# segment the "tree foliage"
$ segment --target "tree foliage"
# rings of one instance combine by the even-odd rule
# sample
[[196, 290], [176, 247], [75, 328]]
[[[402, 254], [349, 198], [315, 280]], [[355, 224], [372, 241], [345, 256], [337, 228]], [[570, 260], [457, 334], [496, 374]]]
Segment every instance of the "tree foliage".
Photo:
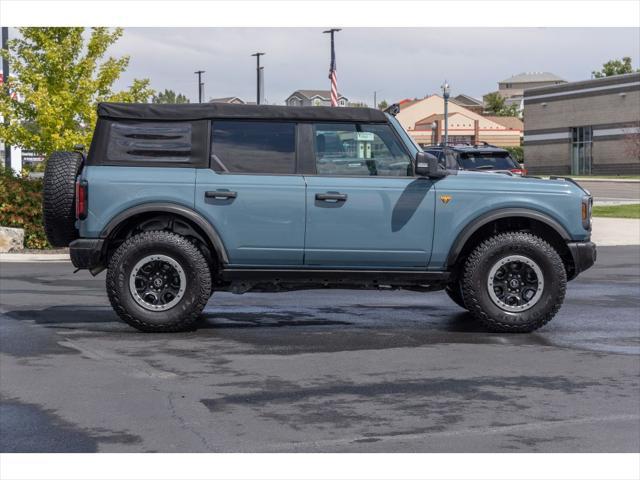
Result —
[[386, 100], [382, 100], [382, 101], [378, 103], [378, 109], [382, 110], [386, 110], [384, 109], [388, 108], [388, 102]]
[[519, 116], [519, 110], [517, 105], [507, 105], [504, 97], [498, 92], [493, 92], [488, 94], [484, 97], [485, 111], [488, 114], [498, 116]]
[[[634, 72], [631, 61], [631, 57], [622, 57], [622, 60], [614, 59], [609, 61], [603, 64], [602, 69], [598, 71], [592, 71], [593, 78], [600, 78], [624, 74], [632, 73]], [[636, 72], [640, 71], [640, 69], [637, 69]]]
[[89, 36], [85, 39], [84, 28], [52, 27], [39, 28], [19, 28], [20, 37], [9, 42], [8, 49], [2, 51], [3, 58], [8, 61], [12, 74], [9, 80], [1, 88], [10, 90], [0, 92], [0, 113], [9, 123], [0, 126], [0, 135], [7, 143], [45, 154], [58, 150], [68, 150], [77, 144], [89, 145], [95, 124], [97, 103], [102, 101], [145, 102], [153, 94], [148, 79], [135, 80], [127, 90], [116, 92], [112, 90], [114, 83], [128, 66], [129, 56], [104, 58], [107, 50], [123, 33], [122, 29], [92, 28]]
[[179, 104], [190, 103], [189, 99], [184, 95], [180, 93], [176, 94], [173, 90], [165, 89], [164, 92], [159, 92], [152, 97], [152, 102], [156, 104]]

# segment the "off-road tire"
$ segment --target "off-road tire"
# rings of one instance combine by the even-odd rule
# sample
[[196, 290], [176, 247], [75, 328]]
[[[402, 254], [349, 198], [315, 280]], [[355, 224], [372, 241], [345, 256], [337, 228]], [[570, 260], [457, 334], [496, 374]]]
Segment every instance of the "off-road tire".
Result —
[[461, 290], [461, 282], [457, 282], [449, 284], [445, 287], [445, 291], [452, 301], [462, 308], [467, 309], [464, 303], [464, 299]]
[[[198, 317], [207, 303], [212, 291], [212, 284], [210, 268], [205, 258], [197, 246], [182, 236], [171, 232], [161, 231], [149, 231], [132, 236], [119, 247], [110, 259], [106, 279], [106, 288], [112, 307], [124, 322], [143, 332], [175, 332], [193, 329]], [[149, 255], [166, 255], [178, 263], [186, 275], [186, 283], [184, 295], [176, 305], [166, 311], [151, 311], [144, 308], [135, 301], [129, 287], [130, 275], [137, 262]]]
[[[482, 242], [470, 255], [465, 264], [462, 285], [464, 303], [473, 316], [492, 332], [531, 332], [541, 327], [551, 320], [562, 305], [566, 289], [566, 272], [562, 261], [556, 250], [549, 243], [532, 234], [520, 232], [509, 232], [496, 235]], [[538, 301], [527, 310], [516, 313], [505, 311], [493, 302], [488, 291], [487, 282], [490, 269], [500, 259], [510, 255], [520, 255], [530, 258], [540, 267], [544, 281], [542, 294]]]
[[43, 183], [43, 221], [45, 233], [50, 244], [55, 247], [66, 247], [74, 240], [78, 238], [78, 232], [75, 226], [76, 219], [75, 204], [75, 187], [76, 179], [82, 165], [83, 157], [79, 152], [54, 152], [49, 156], [45, 169]]

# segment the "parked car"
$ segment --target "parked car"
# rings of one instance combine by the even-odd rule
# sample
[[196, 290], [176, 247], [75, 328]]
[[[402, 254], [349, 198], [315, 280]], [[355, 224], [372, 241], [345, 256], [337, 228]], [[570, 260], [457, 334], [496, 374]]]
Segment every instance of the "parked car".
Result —
[[72, 264], [95, 275], [106, 268], [106, 290], [112, 306], [124, 321], [142, 331], [176, 331], [193, 328], [213, 291], [230, 291], [236, 293], [313, 288], [390, 288], [429, 291], [441, 289], [489, 329], [504, 332], [529, 332], [542, 326], [554, 316], [564, 300], [566, 283], [595, 262], [596, 246], [590, 241], [592, 197], [570, 179], [546, 180], [442, 168], [436, 157], [419, 149], [391, 114], [365, 108], [295, 107], [212, 104], [159, 105], [102, 103], [88, 156], [75, 152], [56, 152], [49, 157], [44, 179], [44, 225], [51, 245], [69, 246]]
[[484, 143], [480, 145], [476, 145], [460, 144], [447, 146], [430, 146], [423, 149], [427, 152], [435, 155], [444, 166], [449, 169], [460, 170], [468, 170], [505, 173], [519, 175], [527, 175], [526, 169], [515, 160], [511, 156], [508, 150]]

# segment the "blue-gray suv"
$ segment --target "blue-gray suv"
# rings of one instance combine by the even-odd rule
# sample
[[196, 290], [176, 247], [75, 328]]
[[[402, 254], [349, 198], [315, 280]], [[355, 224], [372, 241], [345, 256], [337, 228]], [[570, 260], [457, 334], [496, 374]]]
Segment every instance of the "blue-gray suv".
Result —
[[107, 268], [106, 289], [113, 308], [124, 321], [142, 331], [176, 331], [194, 328], [198, 317], [214, 291], [273, 291], [314, 288], [393, 288], [426, 291], [445, 289], [451, 299], [492, 331], [529, 332], [542, 326], [556, 314], [565, 296], [566, 282], [595, 263], [596, 249], [591, 241], [591, 195], [569, 179], [544, 179], [444, 169], [436, 157], [420, 150], [391, 114], [368, 108], [252, 106], [225, 104], [158, 105], [105, 103], [98, 106], [98, 120], [89, 152], [56, 152], [49, 158], [44, 179], [44, 224], [51, 245], [69, 246], [73, 265], [95, 274]]

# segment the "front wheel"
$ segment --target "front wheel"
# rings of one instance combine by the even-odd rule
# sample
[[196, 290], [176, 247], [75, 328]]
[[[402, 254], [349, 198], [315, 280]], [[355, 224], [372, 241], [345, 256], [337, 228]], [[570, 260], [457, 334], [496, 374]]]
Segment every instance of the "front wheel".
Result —
[[169, 332], [187, 330], [192, 328], [211, 295], [211, 274], [206, 259], [195, 245], [185, 238], [174, 233], [163, 231], [149, 231], [132, 236], [119, 247], [110, 260], [106, 281], [108, 296], [115, 311], [125, 322], [141, 331], [150, 332]]
[[530, 332], [539, 328], [552, 319], [562, 305], [566, 289], [566, 272], [562, 261], [556, 250], [543, 240], [535, 235], [519, 232], [510, 232], [494, 236], [480, 244], [471, 254], [465, 264], [462, 286], [464, 303], [474, 317], [492, 331], [501, 332]]

